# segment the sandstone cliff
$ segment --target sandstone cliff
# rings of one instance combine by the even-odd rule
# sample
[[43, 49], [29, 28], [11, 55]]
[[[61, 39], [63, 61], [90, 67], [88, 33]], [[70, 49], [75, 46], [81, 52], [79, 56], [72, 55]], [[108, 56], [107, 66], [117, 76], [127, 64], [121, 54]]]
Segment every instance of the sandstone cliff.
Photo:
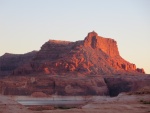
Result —
[[[7, 78], [0, 80], [0, 93], [7, 95], [33, 95], [38, 93], [48, 95], [58, 94], [59, 95], [107, 95], [116, 96], [121, 92], [125, 92], [134, 91], [140, 88], [150, 85], [150, 76], [146, 76], [143, 69], [136, 68], [136, 65], [129, 62], [123, 59], [120, 55], [118, 50], [117, 43], [114, 39], [106, 38], [100, 36], [95, 32], [90, 32], [85, 38], [84, 40], [73, 42], [53, 40], [50, 40], [44, 44], [38, 52], [33, 52], [21, 55], [6, 54], [0, 57], [0, 75], [12, 75]], [[128, 76], [130, 75], [137, 75], [135, 76]]]
[[117, 74], [121, 74], [130, 73], [132, 74], [145, 73], [143, 69], [137, 69], [135, 64], [130, 63], [125, 60], [120, 56], [117, 45], [117, 42], [112, 39], [99, 36], [98, 35], [95, 31], [88, 33], [84, 40], [75, 42], [71, 42], [54, 40], [50, 40], [44, 44], [41, 48], [41, 49], [28, 64], [28, 65], [20, 67], [15, 70], [15, 74], [20, 74], [37, 72], [37, 73], [41, 72], [48, 74], [54, 75], [57, 74], [61, 75], [68, 74], [77, 75], [83, 74], [81, 75], [86, 75]]
[[66, 74], [77, 75], [85, 75], [118, 74], [132, 73], [131, 74], [145, 73], [143, 69], [136, 68], [136, 65], [128, 62], [121, 57], [118, 50], [117, 43], [114, 39], [106, 38], [99, 36], [95, 31], [88, 33], [84, 40], [80, 41], [73, 42], [54, 40], [50, 40], [47, 42], [42, 46], [40, 51], [35, 54], [37, 52], [32, 52], [27, 54], [21, 55], [6, 54], [1, 57], [0, 58], [0, 69], [1, 75], [4, 74], [11, 74], [17, 75], [23, 74], [42, 73], [54, 75], [57, 74], [62, 75]]

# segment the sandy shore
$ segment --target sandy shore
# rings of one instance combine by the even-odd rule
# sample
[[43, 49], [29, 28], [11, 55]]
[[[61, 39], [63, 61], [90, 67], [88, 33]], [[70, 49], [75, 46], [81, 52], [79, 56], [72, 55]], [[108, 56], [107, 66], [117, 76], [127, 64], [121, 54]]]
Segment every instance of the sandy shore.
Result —
[[0, 113], [150, 113], [150, 104], [145, 102], [150, 102], [150, 96], [149, 94], [141, 95], [134, 95], [120, 94], [119, 96], [111, 98], [112, 97], [105, 97], [101, 96], [89, 97], [88, 103], [85, 103], [87, 104], [81, 106], [81, 105], [76, 108], [66, 109], [60, 109], [48, 110], [38, 111], [32, 110], [26, 109], [28, 108], [17, 103], [14, 99], [14, 98], [3, 96], [1, 94], [0, 99]]
[[5, 96], [1, 95], [0, 96], [0, 113], [33, 113], [33, 112], [29, 110], [25, 107], [18, 103], [10, 97]]

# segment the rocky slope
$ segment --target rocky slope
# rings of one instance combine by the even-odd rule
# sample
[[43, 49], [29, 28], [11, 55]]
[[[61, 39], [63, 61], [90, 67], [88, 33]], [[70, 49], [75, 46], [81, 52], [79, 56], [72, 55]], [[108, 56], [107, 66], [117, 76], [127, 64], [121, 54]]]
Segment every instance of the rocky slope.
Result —
[[31, 60], [35, 55], [37, 52], [35, 51], [30, 52], [25, 54], [14, 54], [6, 53], [2, 56], [0, 58], [0, 76], [4, 76], [6, 75], [13, 74], [13, 71], [17, 68], [21, 66], [26, 64], [31, 61]]

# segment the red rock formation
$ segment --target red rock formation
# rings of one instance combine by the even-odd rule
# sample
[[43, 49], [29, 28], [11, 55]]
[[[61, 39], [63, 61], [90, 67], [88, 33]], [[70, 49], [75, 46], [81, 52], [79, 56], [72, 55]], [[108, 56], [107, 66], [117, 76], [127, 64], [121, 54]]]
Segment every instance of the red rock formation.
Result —
[[143, 68], [139, 69], [141, 68], [137, 68], [136, 70], [141, 73], [145, 73], [144, 69]]
[[114, 41], [113, 39], [105, 38], [104, 38], [100, 36], [99, 37], [97, 33], [93, 31], [92, 33], [91, 31], [85, 39], [84, 42], [84, 46], [92, 47], [94, 49], [100, 49], [107, 54], [112, 57], [119, 56], [118, 48], [117, 45], [116, 41]]
[[39, 77], [39, 76], [34, 77], [34, 78], [29, 76], [25, 77], [21, 76], [22, 77], [15, 77], [13, 76], [12, 78], [8, 79], [9, 78], [0, 80], [0, 93], [6, 95], [29, 95], [38, 97], [42, 96], [53, 95], [55, 94], [60, 95], [108, 95], [108, 89], [104, 80], [103, 77], [100, 76], [96, 77], [86, 77], [88, 76], [83, 77], [79, 77], [75, 76], [76, 77], [68, 76], [62, 76], [64, 77], [58, 76], [43, 76]]
[[34, 58], [31, 63], [33, 70], [38, 71], [42, 71], [48, 74], [64, 74], [68, 73], [72, 74], [77, 73], [84, 74], [109, 74], [122, 73], [135, 72], [133, 73], [139, 72], [144, 73], [144, 71], [137, 71], [136, 69], [136, 65], [128, 62], [122, 58], [119, 54], [119, 53], [116, 41], [112, 39], [106, 38], [104, 38], [100, 36], [95, 32], [90, 32], [85, 38], [83, 41], [71, 42], [61, 41], [57, 41], [51, 40], [47, 42], [42, 46], [40, 51], [38, 53]]
[[[33, 57], [34, 57], [37, 52], [35, 51], [30, 52], [25, 54], [14, 54], [6, 53], [2, 56], [0, 58], [0, 76], [3, 76], [8, 75], [12, 73], [13, 73], [14, 70], [18, 68], [24, 66], [22, 65], [27, 65], [29, 61], [31, 61]], [[28, 65], [27, 67], [29, 67]]]
[[106, 83], [109, 90], [110, 97], [111, 96], [117, 96], [119, 93], [124, 92], [130, 92], [137, 91], [139, 89], [143, 89], [145, 87], [150, 88], [150, 76], [131, 76], [125, 75], [127, 76], [120, 76], [106, 77], [104, 78]]
[[35, 92], [30, 95], [33, 97], [47, 97], [47, 95], [45, 93], [41, 92]]
[[[91, 32], [86, 36], [84, 40], [75, 42], [59, 41], [54, 40], [50, 40], [44, 44], [41, 48], [42, 49], [35, 54], [26, 55], [28, 54], [15, 56], [14, 55], [6, 54], [0, 58], [0, 74], [5, 72], [8, 74], [12, 73], [14, 75], [4, 79], [0, 80], [0, 93], [7, 95], [27, 95], [38, 94], [34, 92], [42, 92], [47, 95], [57, 94], [60, 95], [106, 95], [110, 94], [112, 96], [117, 96], [120, 92], [124, 92], [133, 91], [144, 86], [149, 86], [149, 76], [131, 77], [127, 75], [143, 75], [144, 71], [143, 69], [136, 68], [136, 65], [126, 61], [119, 54], [117, 43], [112, 39], [108, 38], [104, 38], [100, 36], [95, 32]], [[25, 75], [29, 75], [30, 73], [31, 77]], [[111, 76], [108, 77], [107, 75], [113, 75]], [[22, 75], [24, 76], [17, 76]], [[126, 76], [119, 76], [124, 75]]]
[[[71, 74], [77, 75], [78, 74], [87, 75], [108, 74], [116, 74], [121, 73], [119, 74], [130, 73], [135, 73], [133, 74], [140, 73], [144, 73], [144, 70], [142, 70], [136, 69], [136, 65], [128, 62], [122, 58], [119, 54], [119, 53], [116, 41], [112, 39], [108, 38], [104, 38], [100, 36], [95, 32], [94, 31], [89, 33], [88, 34], [83, 41], [71, 42], [66, 41], [62, 41], [50, 40], [47, 42], [42, 46], [40, 51], [36, 54], [32, 60], [28, 61], [27, 61], [22, 65], [15, 65], [16, 64], [18, 60], [14, 60], [13, 66], [14, 65], [16, 66], [11, 70], [11, 71], [15, 69], [13, 72], [14, 75], [19, 74], [23, 74], [42, 73], [49, 74], [54, 75], [54, 74], [58, 75]], [[8, 62], [7, 68], [11, 67], [11, 63]], [[2, 70], [4, 66], [1, 66], [1, 70]], [[2, 61], [0, 59], [0, 65]]]
[[127, 76], [129, 75], [123, 76], [118, 75], [112, 76], [80, 76], [82, 77], [75, 76], [71, 76], [67, 75], [63, 76], [49, 76], [43, 75], [41, 76], [14, 76], [10, 76], [4, 79], [0, 79], [0, 94], [9, 95], [29, 95], [37, 97], [45, 97], [51, 95], [100, 95], [105, 95], [116, 96], [121, 92], [126, 92], [135, 91], [144, 87], [150, 87], [150, 76], [139, 76], [141, 75], [135, 76]]

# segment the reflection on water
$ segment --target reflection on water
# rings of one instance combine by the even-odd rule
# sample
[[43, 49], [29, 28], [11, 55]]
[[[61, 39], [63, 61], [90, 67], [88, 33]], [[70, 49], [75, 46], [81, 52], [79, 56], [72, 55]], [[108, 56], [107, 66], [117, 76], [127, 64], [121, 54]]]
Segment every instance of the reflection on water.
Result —
[[89, 97], [77, 96], [54, 96], [46, 98], [35, 98], [31, 97], [17, 96], [19, 97], [14, 97], [15, 100], [19, 103], [26, 106], [35, 105], [46, 105], [61, 106], [69, 106], [67, 105], [72, 106], [81, 105], [87, 103], [85, 102], [89, 101], [90, 98]]
[[23, 105], [76, 105], [83, 104], [87, 101], [81, 100], [18, 100], [18, 104], [19, 103]]
[[68, 107], [72, 106], [70, 107], [79, 106], [85, 104], [92, 101], [98, 101], [96, 100], [102, 101], [107, 98], [111, 98], [110, 97], [102, 96], [63, 96], [53, 95], [50, 97], [41, 97], [35, 98], [37, 97], [23, 96], [17, 96], [11, 97], [19, 103], [26, 106], [35, 105], [45, 105], [58, 106], [56, 107], [61, 106], [68, 106], [66, 107], [70, 106]]

